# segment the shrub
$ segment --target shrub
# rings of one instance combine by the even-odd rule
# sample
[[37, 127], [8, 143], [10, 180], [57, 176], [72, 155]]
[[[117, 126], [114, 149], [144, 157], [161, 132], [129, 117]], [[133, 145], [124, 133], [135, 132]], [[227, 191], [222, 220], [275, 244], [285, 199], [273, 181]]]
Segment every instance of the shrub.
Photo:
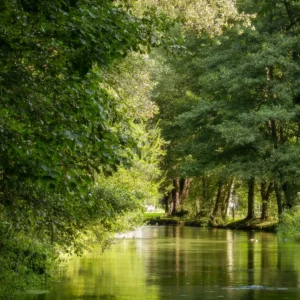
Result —
[[282, 213], [279, 224], [277, 230], [278, 236], [283, 239], [285, 239], [300, 240], [300, 210], [298, 207], [290, 209]]

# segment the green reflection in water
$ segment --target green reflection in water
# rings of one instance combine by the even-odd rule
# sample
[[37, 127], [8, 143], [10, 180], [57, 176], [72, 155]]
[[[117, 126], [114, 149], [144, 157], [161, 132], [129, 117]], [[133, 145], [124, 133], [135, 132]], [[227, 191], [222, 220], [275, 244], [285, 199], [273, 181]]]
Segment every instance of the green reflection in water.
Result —
[[[183, 227], [146, 227], [139, 230], [129, 237], [122, 239], [108, 251], [103, 254], [97, 248], [92, 252], [71, 261], [61, 277], [61, 282], [54, 284], [52, 290], [47, 294], [25, 296], [19, 299], [25, 300], [96, 299], [130, 300], [151, 299], [165, 300], [182, 299], [264, 299], [285, 299], [292, 300], [300, 298], [300, 245], [296, 243], [279, 243], [275, 235], [269, 233], [255, 232], [244, 232]], [[254, 243], [251, 239], [259, 240]]]

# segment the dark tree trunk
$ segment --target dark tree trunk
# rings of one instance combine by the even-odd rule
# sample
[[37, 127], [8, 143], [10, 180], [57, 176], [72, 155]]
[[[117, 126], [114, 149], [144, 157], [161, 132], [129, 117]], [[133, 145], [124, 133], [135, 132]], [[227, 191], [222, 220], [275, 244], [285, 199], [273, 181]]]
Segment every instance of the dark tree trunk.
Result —
[[255, 195], [254, 191], [255, 187], [255, 179], [253, 176], [248, 182], [248, 213], [246, 218], [249, 219], [251, 219], [255, 217], [254, 209], [255, 199]]
[[185, 185], [186, 187], [186, 179], [184, 178], [180, 178], [179, 182], [180, 186], [180, 194], [183, 194], [185, 189], [186, 189]]
[[184, 200], [188, 198], [190, 188], [191, 180], [190, 178], [184, 178], [180, 179], [180, 205], [183, 206], [184, 204]]
[[223, 184], [220, 182], [218, 186], [218, 190], [216, 199], [214, 208], [212, 213], [212, 217], [216, 217], [220, 215], [219, 214], [221, 208], [220, 205], [221, 207], [222, 192], [223, 188]]
[[182, 179], [178, 178], [174, 179], [173, 180], [173, 188], [169, 193], [168, 199], [167, 204], [168, 202], [167, 214], [170, 215], [177, 215], [179, 211], [183, 209], [184, 200], [188, 197], [190, 188], [191, 180], [192, 179], [186, 178]]
[[284, 193], [284, 200], [286, 208], [289, 209], [295, 206], [295, 200], [297, 196], [297, 191], [296, 193], [295, 185], [289, 182], [284, 182], [286, 183], [282, 184], [282, 189]]
[[269, 186], [266, 181], [262, 181], [261, 184], [261, 193], [262, 207], [261, 216], [261, 220], [267, 220], [269, 217], [269, 210], [268, 212], [269, 206], [270, 196], [272, 192], [274, 187], [273, 182], [271, 182], [270, 181]]

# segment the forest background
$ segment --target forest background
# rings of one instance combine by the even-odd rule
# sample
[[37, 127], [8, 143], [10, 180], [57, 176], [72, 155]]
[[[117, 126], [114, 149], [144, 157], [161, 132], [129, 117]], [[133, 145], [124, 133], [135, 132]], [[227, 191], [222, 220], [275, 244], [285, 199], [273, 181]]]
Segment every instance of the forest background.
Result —
[[110, 244], [115, 233], [129, 230], [143, 222], [142, 214], [146, 204], [164, 205], [167, 215], [188, 215], [193, 218], [209, 218], [211, 225], [227, 219], [229, 209], [235, 209], [239, 217], [252, 219], [258, 216], [262, 219], [282, 218], [281, 230], [297, 237], [299, 220], [298, 209], [300, 136], [299, 40], [300, 4], [292, 0], [238, 1], [225, 0], [205, 1], [143, 1], [57, 0], [53, 1], [7, 0], [0, 4], [0, 237], [0, 294], [7, 298], [18, 290], [45, 283], [52, 275], [54, 263], [59, 261], [62, 253], [79, 253], [96, 243], [102, 243], [103, 249]]

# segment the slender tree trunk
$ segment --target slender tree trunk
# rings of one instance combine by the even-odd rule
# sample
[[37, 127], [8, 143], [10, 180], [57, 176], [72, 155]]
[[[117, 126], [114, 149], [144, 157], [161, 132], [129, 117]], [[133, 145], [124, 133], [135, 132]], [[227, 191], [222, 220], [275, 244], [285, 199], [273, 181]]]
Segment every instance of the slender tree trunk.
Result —
[[216, 199], [214, 208], [212, 213], [212, 217], [217, 217], [219, 215], [220, 209], [221, 200], [222, 194], [223, 184], [220, 182], [218, 186], [218, 190]]
[[180, 182], [179, 178], [177, 178], [173, 180], [173, 185], [174, 187], [172, 191], [172, 196], [173, 204], [172, 215], [176, 215], [178, 211], [180, 204]]
[[172, 192], [171, 190], [168, 194], [167, 209], [167, 215], [170, 216], [172, 214], [173, 208], [174, 203], [173, 202]]
[[186, 179], [184, 178], [180, 178], [179, 182], [180, 188], [180, 193], [182, 196], [185, 192], [186, 188]]
[[255, 179], [253, 176], [248, 182], [248, 213], [246, 218], [249, 219], [251, 219], [255, 217], [254, 209], [255, 199], [255, 195], [254, 191], [255, 187]]
[[228, 213], [228, 208], [230, 200], [232, 197], [233, 190], [234, 186], [233, 179], [232, 177], [228, 186], [226, 195], [224, 203], [224, 206], [222, 208], [222, 218], [225, 219], [226, 219], [226, 217]]
[[223, 191], [221, 195], [220, 212], [221, 217], [224, 219], [226, 218], [226, 210], [227, 202], [229, 191], [227, 190], [228, 186], [227, 185], [223, 187]]
[[195, 201], [196, 213], [196, 217], [198, 217], [200, 212], [200, 198], [198, 197], [196, 197]]
[[273, 189], [273, 182], [271, 182], [270, 181], [269, 186], [266, 181], [262, 181], [261, 184], [261, 195], [262, 205], [261, 220], [267, 220], [269, 217], [269, 210], [268, 212], [269, 207], [270, 195], [272, 193]]

